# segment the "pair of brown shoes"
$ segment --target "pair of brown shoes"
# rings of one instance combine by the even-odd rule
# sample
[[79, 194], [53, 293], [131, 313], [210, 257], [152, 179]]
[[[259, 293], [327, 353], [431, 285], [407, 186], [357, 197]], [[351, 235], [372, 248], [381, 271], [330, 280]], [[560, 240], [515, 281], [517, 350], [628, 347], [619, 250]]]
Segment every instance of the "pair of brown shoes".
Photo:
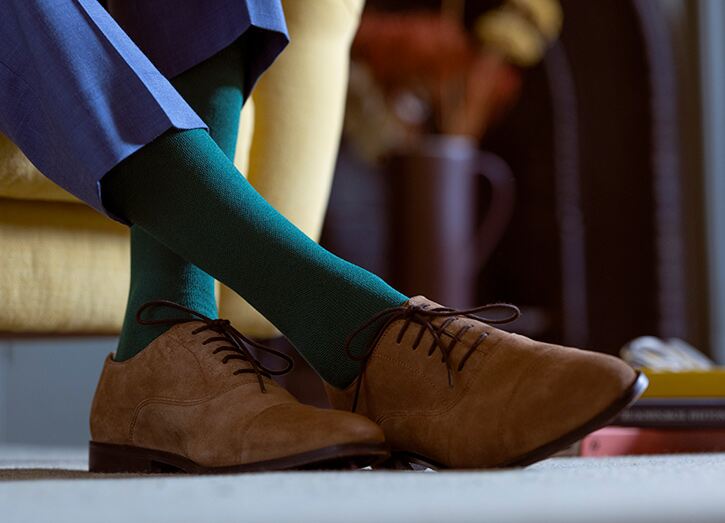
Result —
[[[366, 354], [350, 356], [363, 361], [363, 374], [346, 391], [327, 387], [335, 411], [302, 405], [269, 377], [279, 371], [264, 368], [250, 353], [250, 346], [269, 351], [241, 335], [226, 320], [212, 320], [196, 314], [197, 319], [156, 320], [175, 324], [130, 361], [117, 362], [107, 357], [91, 410], [90, 470], [98, 472], [181, 472], [202, 473], [321, 468], [355, 468], [382, 464], [404, 468], [415, 462], [438, 468], [477, 468], [521, 466], [543, 459], [603, 425], [645, 391], [647, 380], [615, 357], [542, 343], [496, 329], [473, 314], [495, 306], [455, 312], [419, 296], [370, 320], [372, 324], [386, 323]], [[168, 302], [156, 302], [148, 306], [180, 307]]]

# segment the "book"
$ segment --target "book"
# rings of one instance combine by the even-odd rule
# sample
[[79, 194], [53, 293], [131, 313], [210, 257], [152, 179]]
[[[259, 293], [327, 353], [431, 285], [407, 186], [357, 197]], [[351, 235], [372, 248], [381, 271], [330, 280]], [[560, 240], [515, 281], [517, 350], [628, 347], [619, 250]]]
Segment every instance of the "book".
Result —
[[686, 397], [725, 398], [725, 367], [716, 367], [708, 370], [688, 371], [655, 371], [648, 369], [643, 369], [649, 380], [649, 386], [642, 398], [671, 398], [675, 397], [682, 398]]
[[620, 426], [664, 428], [725, 428], [725, 398], [642, 398], [619, 414], [610, 424]]
[[725, 429], [665, 429], [622, 427], [605, 427], [586, 436], [580, 443], [579, 455], [587, 457], [657, 454], [709, 452], [725, 452]]

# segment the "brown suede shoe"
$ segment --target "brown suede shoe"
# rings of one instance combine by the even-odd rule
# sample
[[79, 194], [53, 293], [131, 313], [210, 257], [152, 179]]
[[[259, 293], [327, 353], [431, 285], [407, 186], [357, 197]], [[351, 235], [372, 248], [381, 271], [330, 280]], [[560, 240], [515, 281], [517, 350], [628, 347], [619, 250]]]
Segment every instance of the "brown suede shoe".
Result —
[[617, 358], [592, 352], [542, 343], [491, 327], [472, 313], [503, 308], [508, 310], [509, 318], [485, 321], [500, 324], [518, 318], [518, 309], [509, 305], [490, 305], [467, 311], [455, 311], [441, 306], [423, 297], [414, 297], [400, 307], [383, 311], [348, 339], [377, 322], [388, 320], [365, 355], [350, 356], [365, 362], [361, 377], [344, 391], [326, 386], [333, 407], [361, 412], [381, 426], [396, 458], [395, 467], [418, 463], [437, 468], [478, 468], [524, 466], [547, 457], [607, 423], [621, 410], [640, 396], [647, 386], [647, 379]]
[[89, 467], [92, 472], [171, 472], [214, 473], [311, 468], [346, 468], [367, 466], [387, 457], [388, 452], [381, 429], [364, 416], [303, 405], [269, 378], [269, 374], [286, 371], [271, 371], [261, 366], [250, 354], [248, 345], [273, 352], [243, 337], [224, 320], [211, 320], [170, 302], [151, 302], [150, 307], [162, 305], [192, 313], [203, 321], [194, 321], [184, 318], [172, 320], [139, 320], [143, 323], [172, 323], [176, 324], [130, 360], [116, 363], [110, 355], [106, 360], [91, 409], [91, 434]]

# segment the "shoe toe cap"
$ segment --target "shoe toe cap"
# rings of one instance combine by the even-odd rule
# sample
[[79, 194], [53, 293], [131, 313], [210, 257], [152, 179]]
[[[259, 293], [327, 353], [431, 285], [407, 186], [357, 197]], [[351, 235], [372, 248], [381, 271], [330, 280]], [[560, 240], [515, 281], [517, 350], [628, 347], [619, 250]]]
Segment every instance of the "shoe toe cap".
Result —
[[625, 406], [628, 392], [637, 380], [637, 374], [629, 365], [614, 357], [588, 351], [550, 346], [520, 378], [513, 390], [510, 401], [505, 410], [507, 414], [502, 428], [507, 435], [506, 443], [511, 456], [528, 452], [566, 436], [576, 431], [585, 430], [589, 424], [592, 430], [609, 420], [601, 418], [606, 415], [615, 416], [618, 408]]

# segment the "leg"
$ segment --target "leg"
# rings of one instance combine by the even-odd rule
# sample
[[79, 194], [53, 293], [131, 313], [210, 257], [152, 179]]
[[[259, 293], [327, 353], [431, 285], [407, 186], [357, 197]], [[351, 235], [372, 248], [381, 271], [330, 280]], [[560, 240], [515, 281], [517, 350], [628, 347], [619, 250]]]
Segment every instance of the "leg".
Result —
[[[318, 241], [326, 210], [342, 127], [347, 86], [350, 44], [355, 34], [363, 4], [363, 0], [315, 0], [311, 2], [282, 0], [291, 39], [290, 44], [259, 81], [254, 91], [254, 131], [248, 156], [248, 167], [241, 168], [252, 186], [277, 210], [313, 240]], [[219, 303], [224, 315], [233, 320], [246, 333], [262, 338], [278, 335], [275, 329], [229, 288], [221, 286], [219, 290]], [[315, 129], [314, 133], [300, 132], [300, 128]]]
[[[131, 231], [131, 280], [129, 298], [115, 360], [122, 361], [131, 358], [169, 328], [163, 325], [147, 326], [139, 325], [135, 318], [137, 310], [145, 303], [153, 300], [164, 299], [178, 303], [212, 318], [217, 318], [214, 279], [197, 267], [183, 259], [160, 243], [138, 226], [132, 226]], [[235, 151], [240, 113], [243, 104], [241, 67], [243, 56], [241, 45], [237, 43], [228, 47], [207, 60], [171, 80], [174, 86], [194, 110], [202, 117], [209, 128], [210, 135], [227, 157], [233, 159]]]

